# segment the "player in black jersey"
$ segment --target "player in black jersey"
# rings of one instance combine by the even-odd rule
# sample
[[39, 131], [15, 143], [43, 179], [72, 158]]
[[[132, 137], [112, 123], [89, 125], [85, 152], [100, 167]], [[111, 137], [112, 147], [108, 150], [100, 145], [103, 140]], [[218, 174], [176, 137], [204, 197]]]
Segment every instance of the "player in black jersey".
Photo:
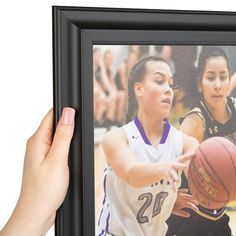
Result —
[[[230, 87], [230, 78], [228, 60], [226, 53], [221, 48], [215, 47], [204, 47], [199, 56], [198, 69], [198, 80], [197, 82], [199, 95], [194, 106], [181, 120], [181, 124], [180, 129], [187, 134], [196, 137], [200, 143], [201, 142], [210, 137], [217, 136], [222, 136], [227, 138], [235, 144], [236, 144], [236, 119], [235, 98], [229, 97]], [[199, 211], [195, 212], [191, 210], [187, 210], [190, 214], [190, 218], [184, 218], [172, 215], [168, 220], [168, 229], [167, 236], [231, 236], [231, 230], [229, 226], [229, 217], [225, 212], [225, 208], [210, 210], [198, 205]], [[182, 188], [187, 188], [188, 184], [185, 176], [182, 176]]]

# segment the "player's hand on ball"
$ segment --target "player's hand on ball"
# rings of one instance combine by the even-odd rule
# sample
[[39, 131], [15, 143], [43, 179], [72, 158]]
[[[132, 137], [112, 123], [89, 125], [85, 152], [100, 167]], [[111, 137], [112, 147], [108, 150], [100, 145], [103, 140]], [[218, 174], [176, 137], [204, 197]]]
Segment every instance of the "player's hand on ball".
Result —
[[194, 211], [198, 211], [198, 206], [197, 208], [198, 202], [198, 201], [194, 199], [192, 195], [188, 194], [188, 189], [179, 189], [177, 194], [177, 198], [172, 211], [172, 214], [177, 215], [183, 217], [188, 217], [190, 216], [189, 212], [185, 211], [184, 208], [188, 208], [194, 210]]

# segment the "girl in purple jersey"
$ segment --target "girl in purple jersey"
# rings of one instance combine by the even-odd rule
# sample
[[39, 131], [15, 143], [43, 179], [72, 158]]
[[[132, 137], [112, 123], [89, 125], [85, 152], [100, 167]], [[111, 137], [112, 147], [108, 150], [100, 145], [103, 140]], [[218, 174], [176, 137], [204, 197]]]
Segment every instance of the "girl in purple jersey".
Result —
[[[102, 144], [106, 156], [107, 164], [104, 174], [104, 200], [98, 224], [98, 230], [97, 235], [114, 235], [118, 236], [125, 235], [134, 236], [155, 235], [164, 236], [167, 230], [166, 221], [172, 211], [177, 195], [177, 189], [180, 183], [179, 173], [187, 168], [187, 163], [198, 144], [197, 140], [184, 134], [173, 127], [169, 122], [167, 118], [170, 111], [173, 98], [173, 91], [171, 87], [173, 82], [173, 76], [170, 68], [166, 61], [157, 57], [146, 57], [138, 62], [133, 68], [130, 74], [129, 81], [129, 104], [127, 124], [120, 128], [114, 129], [110, 131], [106, 134]], [[196, 202], [190, 195], [183, 194], [185, 206], [197, 210], [195, 206]]]

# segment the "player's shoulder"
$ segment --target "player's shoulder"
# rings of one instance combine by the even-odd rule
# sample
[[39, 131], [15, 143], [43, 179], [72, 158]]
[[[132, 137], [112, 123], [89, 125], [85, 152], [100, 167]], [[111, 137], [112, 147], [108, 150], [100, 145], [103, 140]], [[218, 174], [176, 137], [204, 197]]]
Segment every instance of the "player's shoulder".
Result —
[[200, 108], [196, 107], [194, 108], [188, 112], [180, 119], [180, 124], [183, 125], [184, 123], [191, 126], [195, 126], [196, 128], [202, 126], [202, 124], [205, 128], [205, 122], [206, 122], [202, 112]]
[[107, 161], [111, 166], [111, 162], [110, 158], [111, 158], [122, 150], [123, 150], [123, 148], [128, 146], [128, 140], [126, 135], [122, 128], [114, 128], [106, 133], [102, 141], [102, 147], [106, 157]]
[[109, 131], [105, 134], [102, 142], [103, 145], [108, 145], [113, 143], [116, 144], [122, 141], [127, 141], [127, 139], [126, 135], [124, 131], [121, 127], [117, 128], [117, 127]]
[[124, 136], [124, 133], [121, 127], [116, 127], [112, 129], [107, 132], [104, 136], [104, 140], [114, 139], [117, 138]]

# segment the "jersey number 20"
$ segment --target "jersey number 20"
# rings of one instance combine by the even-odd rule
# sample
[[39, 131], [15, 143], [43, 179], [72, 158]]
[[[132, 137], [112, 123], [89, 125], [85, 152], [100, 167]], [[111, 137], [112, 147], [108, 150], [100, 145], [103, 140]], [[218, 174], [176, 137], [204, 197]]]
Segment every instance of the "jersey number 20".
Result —
[[[148, 217], [144, 215], [144, 214], [147, 209], [151, 204], [153, 199], [153, 197], [152, 193], [144, 193], [139, 196], [138, 200], [142, 200], [146, 199], [145, 202], [138, 212], [137, 217], [138, 222], [140, 223], [144, 223], [149, 222], [149, 221]], [[161, 210], [161, 208], [163, 204], [165, 199], [168, 195], [168, 193], [166, 192], [161, 192], [156, 195], [153, 209], [152, 213], [152, 217], [153, 217], [159, 214]]]

